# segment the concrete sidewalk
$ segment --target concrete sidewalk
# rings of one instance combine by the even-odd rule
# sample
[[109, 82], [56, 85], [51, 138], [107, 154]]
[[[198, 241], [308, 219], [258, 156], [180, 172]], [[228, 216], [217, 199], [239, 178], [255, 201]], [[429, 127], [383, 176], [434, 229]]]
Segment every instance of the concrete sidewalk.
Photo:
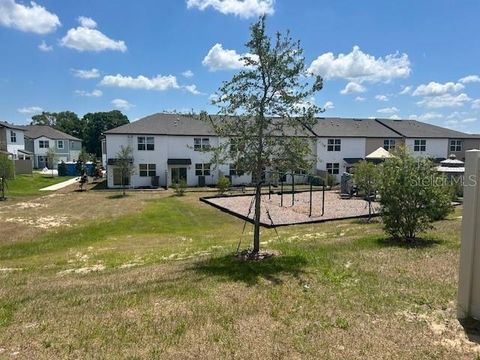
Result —
[[40, 189], [40, 191], [55, 191], [74, 184], [78, 182], [80, 178], [78, 177], [76, 177], [57, 184], [56, 184]]

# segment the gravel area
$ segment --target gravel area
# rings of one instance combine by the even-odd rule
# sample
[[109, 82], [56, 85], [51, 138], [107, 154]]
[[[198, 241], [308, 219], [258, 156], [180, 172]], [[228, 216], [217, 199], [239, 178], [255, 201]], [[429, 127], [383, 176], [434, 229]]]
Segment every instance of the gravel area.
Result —
[[[309, 218], [309, 192], [296, 193], [294, 199], [294, 204], [292, 207], [292, 194], [283, 194], [283, 207], [280, 207], [281, 196], [273, 193], [270, 200], [267, 194], [262, 196], [262, 203], [261, 224], [269, 226], [284, 225], [302, 223], [323, 221], [364, 216], [368, 215], [368, 206], [367, 202], [360, 198], [344, 199], [340, 198], [338, 191], [325, 191], [325, 211], [322, 217], [321, 213], [322, 207], [322, 191], [317, 191], [312, 193], [312, 216]], [[223, 197], [204, 199], [205, 202], [209, 203], [238, 215], [253, 219], [254, 200], [252, 195], [246, 196]], [[372, 203], [373, 213], [378, 212], [379, 207], [379, 203]], [[252, 203], [252, 209], [249, 215], [249, 209]]]

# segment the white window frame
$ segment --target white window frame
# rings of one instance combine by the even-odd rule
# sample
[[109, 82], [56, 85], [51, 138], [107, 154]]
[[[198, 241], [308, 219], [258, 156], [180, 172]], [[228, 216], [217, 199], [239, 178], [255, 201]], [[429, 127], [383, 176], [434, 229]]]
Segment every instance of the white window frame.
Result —
[[137, 150], [140, 151], [154, 151], [155, 147], [155, 140], [153, 136], [138, 136], [137, 139]]
[[211, 164], [209, 163], [196, 163], [195, 166], [195, 175], [198, 176], [210, 176], [211, 174]]
[[[47, 149], [50, 148], [49, 140], [39, 140], [39, 148]], [[46, 145], [48, 146], [45, 146]]]
[[194, 138], [194, 151], [202, 151], [209, 150], [210, 148], [210, 138]]
[[427, 148], [426, 143], [426, 139], [415, 139], [414, 142], [414, 152], [425, 152]]
[[459, 152], [463, 151], [463, 140], [461, 139], [451, 139], [450, 142], [450, 152]]
[[383, 146], [385, 150], [389, 151], [395, 149], [396, 143], [396, 139], [384, 139], [384, 146]]
[[332, 152], [337, 152], [341, 151], [341, 139], [335, 138], [331, 138], [327, 139], [327, 151]]
[[16, 143], [17, 141], [17, 136], [16, 132], [12, 131], [10, 131], [10, 142], [12, 143]]
[[[64, 149], [64, 141], [62, 140], [57, 140], [57, 148], [60, 149]], [[61, 147], [60, 145], [61, 143]]]
[[340, 164], [338, 163], [326, 163], [326, 169], [327, 173], [328, 173], [332, 175], [338, 175], [340, 172]]
[[237, 169], [236, 165], [231, 163], [230, 165], [229, 163], [229, 175], [232, 176], [242, 176], [246, 173], [242, 170]]
[[139, 176], [142, 177], [149, 177], [156, 176], [156, 164], [139, 164]]

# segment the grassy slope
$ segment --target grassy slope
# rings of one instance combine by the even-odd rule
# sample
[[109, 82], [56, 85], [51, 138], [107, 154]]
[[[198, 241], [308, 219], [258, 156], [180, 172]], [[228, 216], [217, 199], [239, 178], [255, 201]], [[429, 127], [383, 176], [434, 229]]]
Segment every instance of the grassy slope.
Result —
[[33, 175], [17, 175], [15, 179], [8, 182], [8, 188], [6, 193], [7, 197], [31, 196], [40, 194], [40, 189], [45, 187], [65, 181], [72, 177], [52, 177], [47, 174], [46, 175], [34, 172]]
[[[426, 235], [432, 241], [414, 248], [390, 245], [384, 241], [379, 225], [354, 222], [341, 222], [280, 228], [278, 238], [273, 230], [263, 231], [263, 246], [280, 251], [283, 256], [258, 263], [244, 263], [233, 260], [231, 255], [241, 238], [245, 247], [250, 238], [250, 226], [242, 239], [242, 222], [198, 202], [194, 194], [181, 198], [172, 197], [154, 201], [141, 213], [122, 217], [109, 222], [95, 221], [80, 227], [48, 233], [40, 238], [0, 246], [0, 268], [20, 268], [24, 270], [0, 273], [0, 348], [7, 352], [18, 351], [25, 357], [48, 358], [228, 358], [255, 359], [284, 358], [472, 358], [471, 349], [440, 346], [432, 330], [432, 322], [450, 322], [455, 294], [459, 228], [458, 213], [449, 220], [437, 224], [438, 230]], [[63, 273], [71, 269], [89, 268], [99, 264], [107, 267], [103, 271], [86, 274]]]

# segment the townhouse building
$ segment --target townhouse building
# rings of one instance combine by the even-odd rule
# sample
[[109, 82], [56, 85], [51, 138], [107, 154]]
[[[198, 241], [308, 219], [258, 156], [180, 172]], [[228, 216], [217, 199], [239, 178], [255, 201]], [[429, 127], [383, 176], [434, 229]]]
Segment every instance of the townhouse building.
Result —
[[13, 125], [6, 122], [0, 121], [0, 151], [7, 153], [15, 160], [22, 159], [31, 155], [29, 152], [25, 151], [25, 132], [22, 127]]
[[[188, 115], [159, 113], [151, 115], [137, 121], [106, 131], [103, 149], [103, 157], [107, 171], [107, 179], [108, 187], [119, 187], [122, 183], [120, 173], [116, 167], [116, 158], [121, 146], [130, 146], [133, 150], [134, 174], [126, 182], [132, 187], [147, 187], [157, 184], [161, 186], [169, 186], [182, 179], [190, 186], [214, 185], [221, 175], [229, 176], [233, 185], [247, 184], [252, 181], [250, 174], [246, 174], [235, 168], [233, 164], [211, 164], [212, 155], [207, 150], [213, 146], [217, 146], [227, 140], [216, 135], [209, 124]], [[410, 148], [414, 156], [427, 156], [438, 160], [445, 159], [453, 153], [460, 159], [464, 158], [466, 150], [480, 148], [480, 136], [468, 134], [413, 120], [359, 119], [333, 118], [318, 118], [316, 125], [310, 129], [305, 129], [302, 135], [311, 140], [315, 164], [311, 172], [315, 174], [330, 173], [339, 179], [342, 173], [380, 147], [391, 150], [396, 146], [403, 144]], [[305, 176], [299, 173], [300, 178]]]

